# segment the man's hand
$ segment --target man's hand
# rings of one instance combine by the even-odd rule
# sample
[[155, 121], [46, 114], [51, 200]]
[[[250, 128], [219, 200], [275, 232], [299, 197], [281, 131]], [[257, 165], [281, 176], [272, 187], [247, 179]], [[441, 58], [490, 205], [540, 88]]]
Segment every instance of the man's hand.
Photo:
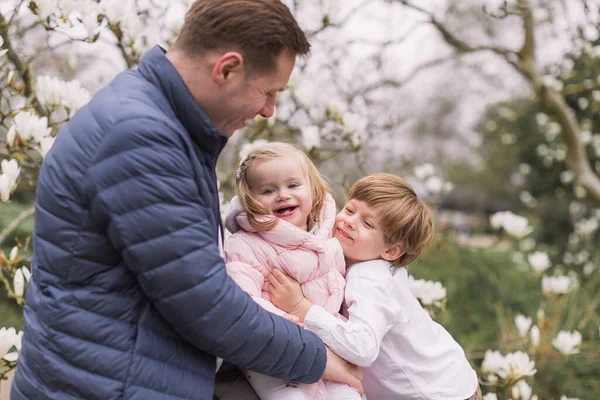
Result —
[[268, 287], [270, 300], [274, 305], [288, 313], [293, 314], [293, 310], [297, 308], [302, 301], [305, 300], [300, 285], [293, 279], [277, 269], [273, 269], [271, 273], [268, 277], [269, 282]]
[[362, 377], [362, 373], [358, 367], [341, 358], [326, 346], [327, 354], [327, 364], [322, 378], [333, 381], [348, 384], [357, 390], [363, 396]]

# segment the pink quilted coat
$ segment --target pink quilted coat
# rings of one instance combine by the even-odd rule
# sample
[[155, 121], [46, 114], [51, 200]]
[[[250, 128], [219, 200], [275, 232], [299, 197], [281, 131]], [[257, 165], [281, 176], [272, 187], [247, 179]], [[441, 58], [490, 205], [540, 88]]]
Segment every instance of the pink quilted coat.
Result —
[[[345, 262], [340, 244], [332, 235], [336, 212], [334, 199], [328, 193], [326, 201], [320, 214], [317, 227], [311, 232], [307, 232], [281, 219], [274, 228], [268, 231], [259, 232], [250, 225], [246, 213], [241, 210], [237, 198], [233, 198], [225, 223], [228, 230], [233, 233], [225, 242], [224, 250], [227, 271], [237, 284], [265, 309], [278, 315], [286, 313], [270, 302], [266, 278], [273, 268], [277, 268], [293, 278], [300, 283], [304, 296], [311, 302], [324, 308], [336, 316], [344, 299], [345, 275]], [[313, 385], [301, 385], [308, 398], [313, 399], [328, 399], [323, 381]]]

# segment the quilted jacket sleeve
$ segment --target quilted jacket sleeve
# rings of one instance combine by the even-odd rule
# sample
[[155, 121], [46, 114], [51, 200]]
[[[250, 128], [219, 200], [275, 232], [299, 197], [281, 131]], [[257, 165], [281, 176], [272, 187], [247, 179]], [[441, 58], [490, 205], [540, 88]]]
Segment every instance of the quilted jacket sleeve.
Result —
[[183, 142], [166, 122], [131, 118], [118, 124], [103, 140], [95, 164], [89, 168], [86, 178], [86, 192], [92, 220], [105, 229], [112, 244], [122, 255], [125, 265], [136, 275], [140, 286], [156, 309], [182, 337], [207, 353], [219, 356], [233, 363], [271, 376], [308, 383], [316, 382], [324, 371], [326, 356], [324, 345], [316, 336], [295, 324], [270, 314], [257, 305], [228, 275], [219, 252], [213, 212], [205, 199], [216, 196], [210, 184], [199, 190], [198, 181], [210, 181], [211, 167], [204, 167], [205, 177], [195, 177], [192, 162]]
[[262, 296], [262, 289], [265, 281], [265, 277], [261, 271], [261, 263], [255, 255], [255, 252], [245, 240], [239, 234], [235, 234], [226, 241], [224, 248], [227, 272], [238, 285], [251, 296], [253, 300], [266, 310], [280, 316], [285, 315], [284, 311], [278, 308]]

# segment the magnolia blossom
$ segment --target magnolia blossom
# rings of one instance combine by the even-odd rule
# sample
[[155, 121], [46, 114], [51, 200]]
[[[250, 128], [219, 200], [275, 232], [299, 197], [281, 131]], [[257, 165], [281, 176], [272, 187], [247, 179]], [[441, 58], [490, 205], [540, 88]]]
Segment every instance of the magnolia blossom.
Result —
[[527, 384], [525, 380], [519, 380], [513, 388], [513, 395], [516, 396], [520, 397], [520, 400], [530, 400], [532, 395], [532, 388]]
[[61, 102], [63, 106], [73, 112], [88, 103], [91, 98], [91, 94], [87, 89], [83, 88], [80, 82], [76, 80], [72, 80], [72, 81], [64, 83], [62, 94], [62, 98]]
[[314, 125], [310, 125], [302, 128], [302, 139], [303, 147], [308, 150], [312, 150], [314, 148], [320, 148], [320, 131], [319, 127]]
[[545, 252], [536, 251], [528, 256], [529, 263], [536, 272], [543, 272], [551, 266], [550, 260], [548, 256]]
[[494, 393], [488, 393], [484, 395], [482, 399], [485, 400], [498, 400], [497, 395]]
[[583, 219], [575, 224], [575, 232], [583, 236], [587, 236], [593, 234], [599, 227], [599, 220], [594, 217], [587, 219]]
[[3, 174], [1, 175], [0, 176], [0, 201], [5, 202], [9, 201], [11, 190], [11, 186], [8, 177]]
[[435, 168], [432, 164], [428, 163], [427, 163], [414, 167], [414, 173], [417, 178], [418, 179], [422, 181], [435, 174]]
[[502, 370], [507, 369], [506, 358], [498, 351], [487, 350], [485, 353], [481, 368], [484, 373], [498, 374]]
[[501, 227], [505, 230], [507, 234], [516, 238], [521, 238], [527, 235], [533, 231], [533, 228], [529, 226], [527, 219], [508, 211], [498, 212], [490, 217], [491, 226], [495, 229]]
[[504, 379], [514, 381], [527, 376], [533, 376], [537, 371], [535, 368], [535, 362], [530, 360], [528, 354], [520, 351], [514, 353], [510, 353], [505, 356], [505, 363], [498, 372], [498, 375]]
[[440, 193], [444, 188], [444, 183], [442, 179], [436, 176], [431, 176], [427, 178], [425, 182], [425, 186], [428, 192], [435, 194]]
[[542, 84], [547, 87], [556, 91], [560, 91], [562, 90], [564, 85], [561, 81], [550, 75], [546, 75], [542, 77]]
[[[20, 332], [12, 337], [14, 347], [18, 350], [15, 352], [7, 353], [3, 358], [7, 361], [12, 362], [16, 362], [18, 358], [18, 355], [22, 345], [22, 341], [23, 331], [18, 331]], [[14, 331], [14, 328], [10, 328], [8, 329], [13, 329]]]
[[239, 152], [239, 156], [241, 159], [245, 159], [246, 157], [250, 152], [253, 148], [264, 145], [268, 143], [268, 141], [264, 139], [259, 139], [249, 143], [245, 143], [241, 148]]
[[515, 324], [519, 333], [520, 337], [525, 337], [527, 334], [532, 324], [532, 320], [530, 317], [526, 317], [522, 315], [517, 315], [515, 318]]
[[82, 24], [85, 28], [87, 32], [87, 37], [92, 38], [94, 37], [99, 27], [98, 20], [98, 14], [100, 13], [100, 9], [99, 5], [95, 1], [89, 0], [80, 0], [78, 8], [80, 12], [81, 16], [80, 20]]
[[[15, 328], [10, 327], [8, 329], [4, 327], [0, 329], [0, 357], [4, 357], [9, 350], [17, 343], [18, 339], [17, 338], [18, 336]], [[20, 341], [19, 346], [20, 348]]]
[[422, 279], [416, 280], [411, 276], [409, 278], [409, 287], [414, 296], [418, 298], [423, 305], [428, 305], [432, 304], [436, 305], [442, 300], [446, 297], [446, 290], [440, 282], [427, 281]]
[[45, 76], [38, 76], [36, 84], [36, 93], [40, 101], [47, 106], [58, 106], [61, 102], [64, 82], [55, 77]]
[[24, 289], [25, 281], [24, 277], [23, 272], [21, 269], [17, 269], [13, 278], [13, 284], [14, 292], [15, 296], [20, 297], [22, 297], [24, 293]]
[[45, 137], [40, 141], [38, 151], [44, 159], [50, 149], [53, 145], [56, 138], [54, 137]]
[[543, 294], [552, 294], [563, 295], [569, 292], [573, 287], [571, 283], [571, 279], [566, 276], [553, 276], [549, 277], [545, 275], [542, 279], [542, 290]]
[[540, 331], [539, 326], [535, 325], [531, 328], [530, 333], [530, 338], [532, 346], [536, 347], [537, 348], [539, 346], [540, 342]]
[[[4, 43], [4, 41], [2, 37], [0, 35], [0, 49], [1, 49]], [[0, 50], [0, 57], [4, 55], [8, 50], [6, 49], [4, 50]]]
[[51, 128], [48, 127], [48, 120], [46, 116], [41, 118], [28, 111], [21, 111], [14, 118], [13, 124], [7, 134], [7, 141], [10, 146], [14, 145], [14, 141], [17, 135], [18, 135], [23, 142], [34, 141], [32, 142], [37, 143], [44, 137], [49, 136], [51, 132]]
[[3, 160], [0, 162], [0, 166], [2, 173], [8, 181], [8, 183], [11, 188], [15, 186], [21, 171], [21, 169], [16, 159], [11, 160]]
[[121, 22], [125, 10], [126, 2], [122, 0], [104, 0], [100, 5], [100, 11], [107, 17], [110, 24], [114, 25]]
[[557, 336], [553, 339], [552, 343], [554, 347], [562, 353], [567, 355], [579, 353], [579, 349], [576, 347], [581, 344], [582, 338], [581, 334], [577, 331], [570, 332], [564, 331], [560, 331]]
[[21, 270], [26, 282], [29, 282], [31, 275], [31, 273], [29, 269], [25, 266], [24, 266], [20, 268], [22, 269]]
[[41, 21], [45, 22], [49, 16], [54, 15], [52, 14], [60, 15], [61, 13], [58, 6], [58, 2], [55, 0], [34, 0], [33, 2], [36, 6], [36, 13]]

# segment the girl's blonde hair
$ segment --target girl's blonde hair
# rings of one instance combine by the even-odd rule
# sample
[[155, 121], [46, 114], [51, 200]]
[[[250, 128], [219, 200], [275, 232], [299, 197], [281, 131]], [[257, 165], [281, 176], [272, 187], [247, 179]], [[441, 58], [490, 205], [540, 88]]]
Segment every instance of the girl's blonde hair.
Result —
[[293, 157], [300, 165], [311, 188], [312, 206], [308, 219], [308, 229], [310, 230], [318, 220], [320, 212], [325, 203], [326, 194], [329, 190], [329, 186], [308, 156], [299, 148], [291, 144], [280, 142], [273, 142], [255, 147], [243, 158], [240, 161], [236, 174], [236, 181], [237, 193], [241, 206], [247, 214], [250, 224], [259, 231], [265, 231], [274, 228], [278, 222], [277, 218], [265, 220], [263, 219], [259, 220], [259, 217], [269, 215], [269, 212], [260, 203], [253, 193], [248, 183], [247, 176], [248, 169], [257, 161], [270, 161], [278, 158]]

